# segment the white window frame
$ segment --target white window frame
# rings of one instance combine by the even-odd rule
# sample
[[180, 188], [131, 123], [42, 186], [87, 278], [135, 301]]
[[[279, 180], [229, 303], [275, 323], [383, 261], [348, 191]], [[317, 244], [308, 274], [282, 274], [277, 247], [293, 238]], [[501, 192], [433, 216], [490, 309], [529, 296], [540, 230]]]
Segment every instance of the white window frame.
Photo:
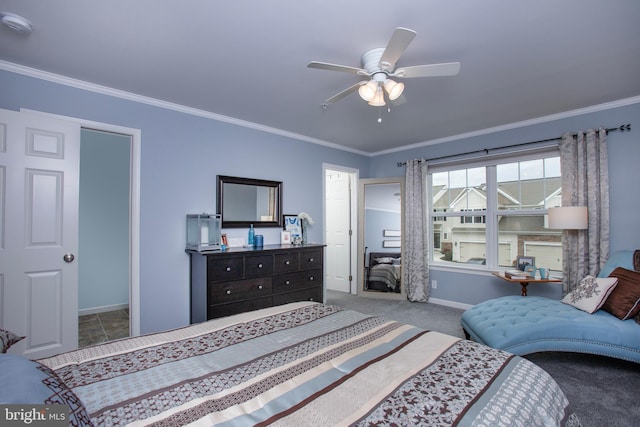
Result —
[[[440, 210], [434, 213], [432, 187], [433, 189], [432, 174], [434, 173], [478, 167], [485, 167], [487, 184], [486, 195], [486, 210], [476, 211], [485, 217], [486, 265], [455, 263], [430, 259], [430, 267], [459, 271], [470, 270], [490, 270], [495, 271], [498, 267], [498, 253], [499, 249], [498, 236], [498, 225], [497, 220], [498, 216], [519, 216], [546, 215], [546, 208], [510, 210], [499, 210], [497, 200], [498, 195], [497, 174], [497, 166], [501, 164], [548, 158], [559, 156], [558, 146], [554, 144], [530, 149], [502, 152], [498, 154], [471, 158], [463, 160], [443, 161], [429, 164], [427, 179], [427, 199], [428, 203], [427, 216], [427, 223], [432, 225], [435, 217], [468, 217], [470, 212], [444, 212]], [[433, 242], [430, 242], [430, 254], [434, 251]]]

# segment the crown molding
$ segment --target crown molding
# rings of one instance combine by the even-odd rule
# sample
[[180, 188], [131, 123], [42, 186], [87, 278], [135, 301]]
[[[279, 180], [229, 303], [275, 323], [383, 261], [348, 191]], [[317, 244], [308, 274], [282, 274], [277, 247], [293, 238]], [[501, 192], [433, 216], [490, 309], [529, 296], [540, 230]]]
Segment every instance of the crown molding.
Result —
[[201, 117], [230, 124], [263, 132], [277, 135], [292, 139], [324, 146], [365, 156], [371, 156], [371, 154], [360, 150], [353, 149], [334, 143], [279, 129], [203, 110], [161, 100], [88, 82], [40, 70], [9, 62], [0, 59], [0, 69], [11, 72], [79, 89], [127, 100], [187, 114]]
[[582, 115], [640, 103], [640, 96], [627, 98], [568, 111], [512, 123], [470, 132], [436, 139], [413, 144], [391, 149], [371, 153], [371, 157], [403, 151], [410, 149], [418, 148], [463, 139], [524, 127]]
[[32, 68], [2, 60], [0, 60], [0, 69], [11, 72], [92, 92], [192, 115], [281, 136], [292, 139], [369, 157], [374, 157], [447, 142], [479, 136], [558, 120], [630, 105], [640, 103], [640, 96], [633, 97], [554, 114], [484, 129], [456, 135], [430, 140], [395, 148], [371, 153], [343, 146], [338, 144], [275, 128], [207, 111], [165, 101], [92, 83]]

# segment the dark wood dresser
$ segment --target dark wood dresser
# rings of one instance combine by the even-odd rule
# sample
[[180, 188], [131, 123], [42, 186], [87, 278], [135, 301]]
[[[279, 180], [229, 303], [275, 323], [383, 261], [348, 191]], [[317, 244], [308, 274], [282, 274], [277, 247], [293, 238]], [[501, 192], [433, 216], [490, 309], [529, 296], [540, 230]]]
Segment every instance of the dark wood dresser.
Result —
[[191, 258], [191, 323], [198, 323], [210, 319], [298, 301], [314, 301], [323, 302], [324, 295], [323, 280], [323, 259], [324, 245], [307, 244], [298, 246], [286, 245], [266, 245], [261, 248], [230, 248], [224, 251], [197, 252], [188, 250]]

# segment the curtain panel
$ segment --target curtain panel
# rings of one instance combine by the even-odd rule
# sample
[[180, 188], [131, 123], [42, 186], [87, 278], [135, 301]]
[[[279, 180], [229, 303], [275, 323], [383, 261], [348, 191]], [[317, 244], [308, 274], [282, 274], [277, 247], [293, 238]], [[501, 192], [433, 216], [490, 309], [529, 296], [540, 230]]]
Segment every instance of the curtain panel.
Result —
[[426, 190], [427, 162], [420, 160], [409, 160], [406, 165], [405, 197], [403, 213], [404, 217], [404, 244], [402, 254], [402, 283], [406, 290], [407, 298], [414, 302], [428, 302], [430, 290], [428, 280], [429, 241], [430, 231], [427, 219], [427, 194]]
[[609, 256], [609, 187], [606, 130], [602, 128], [595, 130], [580, 131], [576, 134], [566, 133], [559, 144], [562, 175], [562, 206], [586, 206], [588, 211], [588, 230], [563, 230], [563, 291], [565, 295], [577, 286], [586, 275], [597, 275]]

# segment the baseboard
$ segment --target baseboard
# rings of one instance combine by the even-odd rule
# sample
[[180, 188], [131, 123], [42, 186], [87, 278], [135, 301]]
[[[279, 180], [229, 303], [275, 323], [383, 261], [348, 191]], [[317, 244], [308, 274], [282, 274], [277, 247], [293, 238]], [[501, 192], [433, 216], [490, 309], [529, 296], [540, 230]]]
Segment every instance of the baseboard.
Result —
[[80, 316], [93, 314], [97, 314], [105, 312], [125, 309], [129, 309], [129, 305], [125, 303], [126, 304], [117, 304], [105, 306], [95, 307], [86, 309], [82, 309], [78, 310], [78, 315]]
[[455, 308], [459, 309], [466, 310], [472, 307], [473, 307], [473, 305], [461, 303], [453, 301], [446, 300], [435, 298], [429, 298], [428, 302], [431, 303], [444, 306]]

